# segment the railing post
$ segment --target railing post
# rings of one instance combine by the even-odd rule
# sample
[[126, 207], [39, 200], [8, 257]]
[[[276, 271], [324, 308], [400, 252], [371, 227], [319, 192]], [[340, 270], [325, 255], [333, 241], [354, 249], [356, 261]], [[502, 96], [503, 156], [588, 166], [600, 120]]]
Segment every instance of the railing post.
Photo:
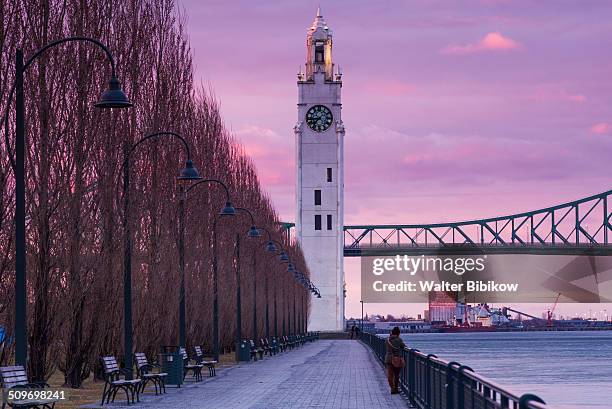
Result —
[[415, 402], [416, 377], [416, 354], [418, 351], [418, 349], [409, 349], [408, 376], [409, 380], [408, 384], [409, 388], [409, 392], [408, 396], [410, 401], [414, 406]]
[[483, 396], [485, 399], [485, 401], [491, 398], [491, 391], [489, 387], [485, 385], [483, 385], [483, 389], [482, 392]]
[[455, 409], [454, 392], [455, 380], [453, 379], [454, 375], [453, 373], [454, 369], [454, 366], [460, 366], [459, 362], [452, 361], [447, 364], [446, 371], [446, 402], [445, 409]]
[[425, 379], [426, 385], [426, 405], [427, 409], [432, 407], [432, 386], [433, 370], [433, 366], [431, 358], [436, 358], [438, 357], [434, 354], [427, 355], [426, 375]]
[[457, 384], [458, 388], [458, 409], [465, 409], [465, 385], [466, 387], [465, 377], [463, 373], [466, 369], [472, 371], [474, 371], [469, 366], [461, 365], [458, 369], [458, 380]]

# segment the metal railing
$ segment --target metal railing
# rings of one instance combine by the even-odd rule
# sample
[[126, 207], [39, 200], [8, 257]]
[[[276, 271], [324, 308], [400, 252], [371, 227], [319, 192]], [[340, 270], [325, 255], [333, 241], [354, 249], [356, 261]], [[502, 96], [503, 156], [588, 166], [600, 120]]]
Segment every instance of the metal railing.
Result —
[[[469, 367], [453, 361], [447, 362], [438, 358], [433, 354], [426, 355], [418, 350], [406, 348], [402, 352], [406, 365], [400, 372], [400, 387], [412, 404], [419, 409], [551, 409], [541, 398], [532, 394], [516, 395], [494, 382], [476, 373]], [[362, 333], [359, 338], [372, 349], [380, 361], [384, 364], [386, 349], [386, 339], [371, 333]]]

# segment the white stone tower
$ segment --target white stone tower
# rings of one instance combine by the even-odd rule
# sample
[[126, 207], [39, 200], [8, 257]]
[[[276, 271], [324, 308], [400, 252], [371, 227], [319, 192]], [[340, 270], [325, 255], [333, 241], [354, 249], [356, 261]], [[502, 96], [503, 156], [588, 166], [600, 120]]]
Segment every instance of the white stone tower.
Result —
[[298, 73], [298, 120], [294, 128], [296, 145], [297, 182], [296, 191], [297, 198], [296, 233], [311, 274], [311, 280], [320, 290], [321, 298], [313, 298], [308, 329], [314, 331], [344, 331], [344, 281], [343, 258], [343, 163], [344, 127], [341, 118], [341, 74], [339, 69], [335, 70], [332, 55], [332, 33], [322, 16], [319, 8], [313, 24], [306, 34], [307, 58], [305, 72]]

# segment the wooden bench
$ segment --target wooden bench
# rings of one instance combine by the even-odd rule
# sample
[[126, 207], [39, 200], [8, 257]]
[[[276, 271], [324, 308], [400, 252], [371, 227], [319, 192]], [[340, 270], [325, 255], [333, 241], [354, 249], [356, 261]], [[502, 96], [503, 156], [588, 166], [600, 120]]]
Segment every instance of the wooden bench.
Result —
[[201, 371], [204, 366], [205, 365], [197, 363], [193, 364], [190, 364], [190, 359], [184, 347], [180, 347], [179, 352], [183, 357], [183, 361], [184, 363], [183, 367], [184, 371], [183, 378], [184, 379], [189, 371], [192, 371], [194, 378], [196, 382], [202, 379]]
[[251, 357], [255, 360], [253, 361], [257, 361], [257, 356], [258, 354], [260, 359], [263, 359], [264, 351], [262, 348], [256, 346], [255, 342], [253, 340], [249, 340], [251, 352]]
[[195, 355], [195, 359], [196, 363], [201, 364], [208, 368], [210, 377], [215, 376], [216, 376], [216, 364], [219, 362], [215, 360], [205, 360], [203, 350], [201, 346], [194, 346]]
[[45, 387], [49, 387], [49, 385], [43, 382], [37, 382], [33, 383], [28, 380], [26, 372], [23, 366], [8, 366], [4, 367], [0, 367], [0, 380], [2, 384], [3, 390], [2, 409], [8, 404], [9, 407], [16, 408], [38, 408], [53, 409], [55, 404], [59, 400], [51, 399], [46, 400], [42, 399], [26, 399], [12, 400], [8, 403], [6, 398], [7, 398], [9, 390], [21, 390], [21, 391], [35, 388], [41, 390]]
[[285, 349], [290, 349], [290, 350], [294, 348], [294, 344], [289, 337], [285, 335], [284, 337], [283, 335], [283, 341], [285, 344]]
[[281, 352], [285, 352], [288, 347], [284, 339], [284, 337], [280, 337], [275, 339], [279, 348]]
[[277, 341], [274, 339], [270, 340], [269, 338], [264, 338], [265, 343], [269, 346], [271, 353], [274, 355], [278, 354], [280, 352], [280, 348]]
[[270, 344], [267, 338], [263, 338], [259, 341], [261, 346], [264, 350], [264, 355], [266, 355], [271, 356], [276, 354], [276, 348]]
[[[102, 406], [106, 400], [107, 405], [111, 400], [114, 402], [118, 391], [122, 390], [125, 392], [128, 405], [131, 403], [139, 402], [139, 395], [141, 382], [141, 378], [131, 379], [126, 379], [126, 374], [131, 371], [119, 368], [115, 356], [108, 356], [106, 357], [101, 357], [103, 366], [105, 383], [101, 401]], [[124, 379], [120, 379], [123, 373]]]
[[263, 349], [263, 355], [266, 356], [266, 355], [271, 356], [271, 353], [270, 348], [265, 342], [263, 338], [261, 338], [260, 341], [260, 348]]
[[[138, 377], [142, 380], [141, 384], [140, 393], [144, 392], [146, 385], [149, 381], [152, 382], [155, 388], [155, 394], [165, 393], [165, 379], [168, 374], [164, 372], [161, 372], [161, 366], [155, 363], [149, 363], [149, 362], [145, 354], [141, 352], [138, 352], [134, 354], [137, 366], [137, 371]], [[157, 372], [153, 372], [155, 368], [157, 368]]]
[[300, 346], [303, 345], [303, 338], [301, 334], [297, 334], [293, 336], [296, 346]]

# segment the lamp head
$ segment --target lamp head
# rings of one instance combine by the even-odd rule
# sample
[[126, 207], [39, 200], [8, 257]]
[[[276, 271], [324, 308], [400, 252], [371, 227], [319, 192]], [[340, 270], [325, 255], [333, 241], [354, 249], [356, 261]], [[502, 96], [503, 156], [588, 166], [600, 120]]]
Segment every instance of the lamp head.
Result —
[[268, 241], [265, 248], [267, 252], [271, 253], [275, 253], [277, 250], [276, 246], [273, 241]]
[[234, 216], [236, 213], [236, 211], [231, 202], [228, 201], [223, 208], [220, 213], [221, 216]]
[[181, 170], [180, 175], [176, 178], [180, 181], [184, 181], [184, 182], [201, 180], [203, 178], [199, 174], [198, 170], [194, 166], [192, 160], [186, 160], [185, 167]]
[[255, 225], [251, 226], [247, 234], [249, 238], [259, 238], [261, 235], [259, 231]]
[[99, 101], [95, 105], [96, 107], [101, 108], [127, 108], [133, 105], [129, 100], [124, 92], [121, 88], [121, 84], [117, 77], [113, 76], [109, 82], [109, 87], [102, 95]]

